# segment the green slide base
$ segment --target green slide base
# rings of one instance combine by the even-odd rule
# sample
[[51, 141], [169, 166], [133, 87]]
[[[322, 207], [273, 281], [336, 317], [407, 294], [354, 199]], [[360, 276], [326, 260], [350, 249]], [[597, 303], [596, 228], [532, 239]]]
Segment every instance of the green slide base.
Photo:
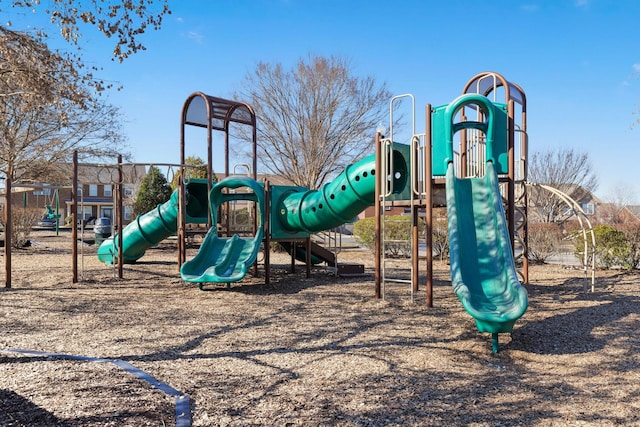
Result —
[[[474, 318], [479, 331], [494, 334], [512, 332], [515, 323], [524, 313], [528, 306], [527, 292], [518, 279], [496, 173], [491, 162], [488, 162], [485, 176], [480, 178], [458, 178], [454, 176], [453, 164], [449, 164], [446, 184], [449, 230], [452, 285], [465, 310]], [[497, 348], [497, 334], [494, 338]]]
[[[98, 250], [98, 259], [105, 264], [110, 265], [114, 265], [118, 263], [118, 250], [117, 243], [112, 236], [102, 242]], [[143, 249], [140, 249], [133, 251], [129, 248], [131, 247], [126, 241], [123, 252], [123, 264], [135, 264], [145, 253], [148, 248], [153, 245], [146, 243]]]

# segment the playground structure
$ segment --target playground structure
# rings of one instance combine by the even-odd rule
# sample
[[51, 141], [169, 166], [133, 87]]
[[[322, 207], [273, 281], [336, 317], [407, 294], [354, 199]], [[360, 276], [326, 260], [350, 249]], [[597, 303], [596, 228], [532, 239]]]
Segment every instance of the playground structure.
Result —
[[[311, 241], [311, 234], [338, 226], [352, 219], [365, 208], [374, 204], [375, 172], [375, 156], [371, 156], [349, 167], [333, 181], [318, 191], [295, 186], [273, 185], [257, 182], [254, 177], [229, 175], [228, 154], [228, 131], [231, 123], [249, 124], [255, 136], [255, 118], [250, 106], [197, 93], [189, 97], [183, 110], [183, 126], [181, 146], [181, 159], [185, 160], [185, 124], [207, 128], [208, 152], [211, 158], [212, 130], [225, 131], [225, 173], [228, 177], [214, 185], [212, 180], [192, 179], [179, 180], [179, 188], [166, 203], [139, 217], [119, 233], [106, 240], [98, 250], [98, 259], [107, 264], [135, 263], [149, 247], [176, 233], [178, 237], [178, 260], [183, 280], [200, 283], [201, 288], [207, 283], [228, 283], [241, 280], [255, 260], [260, 247], [265, 248], [265, 282], [269, 283], [270, 275], [269, 250], [272, 241], [290, 246], [293, 257], [304, 255], [309, 276], [313, 257], [317, 256]], [[187, 226], [194, 224], [206, 224], [208, 229], [198, 255], [192, 260], [186, 260], [186, 240], [192, 231]], [[250, 233], [242, 233], [234, 228], [231, 210], [240, 201], [255, 222]], [[209, 159], [209, 175], [211, 178], [211, 159]], [[396, 153], [396, 161], [401, 161], [400, 154]], [[395, 187], [402, 187], [404, 183], [397, 182]], [[182, 168], [179, 177], [185, 176]]]
[[[132, 263], [141, 257], [146, 249], [172, 234], [178, 235], [178, 261], [182, 280], [199, 283], [201, 290], [206, 283], [229, 283], [242, 280], [252, 265], [257, 273], [256, 259], [261, 246], [264, 250], [265, 284], [270, 280], [269, 254], [271, 242], [289, 243], [295, 258], [297, 245], [302, 243], [308, 276], [312, 262], [311, 234], [343, 225], [369, 206], [376, 206], [376, 298], [384, 297], [381, 290], [390, 282], [410, 283], [412, 295], [419, 287], [418, 248], [422, 242], [416, 227], [423, 210], [427, 229], [425, 236], [427, 305], [433, 305], [431, 231], [433, 219], [432, 210], [437, 192], [445, 190], [449, 226], [452, 284], [466, 311], [475, 319], [478, 329], [492, 334], [492, 349], [498, 352], [498, 334], [511, 331], [515, 322], [527, 309], [527, 293], [518, 280], [518, 273], [528, 282], [526, 251], [526, 99], [522, 89], [495, 73], [481, 73], [470, 80], [459, 97], [449, 104], [434, 108], [427, 104], [426, 133], [415, 134], [415, 118], [410, 144], [395, 143], [393, 132], [394, 99], [390, 102], [390, 138], [376, 133], [376, 153], [348, 167], [333, 181], [316, 190], [290, 186], [274, 186], [256, 181], [256, 117], [249, 105], [194, 92], [183, 106], [181, 140], [181, 169], [178, 189], [168, 202], [136, 220], [101, 246], [98, 257], [105, 263]], [[400, 279], [387, 275], [386, 262], [385, 212], [388, 206], [409, 207], [412, 229], [410, 278]], [[207, 129], [208, 179], [203, 181], [184, 179], [186, 124]], [[252, 136], [252, 164], [246, 177], [229, 175], [229, 129], [231, 124], [248, 125]], [[225, 178], [214, 184], [212, 180], [212, 130], [223, 131], [225, 136]], [[207, 223], [207, 232], [197, 255], [192, 260], [186, 260], [187, 225]], [[254, 222], [251, 232], [243, 235], [231, 226], [232, 211], [240, 201]], [[523, 271], [517, 272], [513, 249], [517, 242], [520, 247]], [[467, 120], [468, 109], [476, 114], [475, 120]], [[520, 120], [516, 120], [516, 104], [521, 108]], [[497, 102], [498, 92], [504, 94], [504, 103]]]
[[[426, 104], [425, 133], [414, 133], [403, 150], [410, 153], [410, 187], [398, 195], [377, 191], [376, 220], [376, 297], [384, 297], [385, 287], [393, 283], [410, 283], [412, 295], [418, 290], [420, 277], [418, 249], [422, 243], [425, 248], [426, 302], [429, 307], [433, 305], [432, 247], [433, 207], [447, 205], [452, 284], [465, 309], [475, 319], [479, 331], [492, 333], [492, 349], [498, 352], [498, 334], [511, 331], [514, 323], [524, 312], [528, 306], [526, 292], [517, 279], [519, 275], [524, 283], [528, 283], [526, 166], [527, 146], [526, 123], [526, 97], [520, 87], [496, 73], [476, 74], [465, 86], [461, 95], [449, 104], [436, 107]], [[388, 207], [402, 207], [410, 211], [412, 227], [409, 277], [397, 277], [387, 268], [386, 245], [393, 242], [386, 238], [387, 214]], [[385, 176], [394, 174], [393, 165], [384, 164], [385, 151], [399, 147], [393, 131], [395, 100], [414, 97], [403, 95], [390, 102], [390, 133], [387, 138], [379, 132], [376, 139], [380, 168]], [[420, 237], [417, 225], [423, 216], [427, 231]], [[467, 120], [468, 113], [475, 115], [473, 120]], [[516, 260], [521, 267], [517, 271]]]

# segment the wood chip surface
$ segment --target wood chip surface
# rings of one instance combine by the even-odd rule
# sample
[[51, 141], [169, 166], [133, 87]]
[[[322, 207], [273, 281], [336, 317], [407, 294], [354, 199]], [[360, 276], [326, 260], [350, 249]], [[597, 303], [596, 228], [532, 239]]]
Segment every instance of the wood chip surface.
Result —
[[[118, 279], [113, 267], [101, 264], [95, 257], [95, 247], [83, 246], [80, 262], [81, 283], [72, 284], [70, 234], [40, 231], [33, 235], [34, 246], [13, 252], [12, 289], [0, 288], [0, 426], [171, 426], [176, 424], [176, 398], [107, 360], [122, 360], [188, 397], [192, 426], [597, 426], [640, 425], [640, 274], [597, 271], [595, 292], [584, 292], [584, 271], [552, 265], [530, 267], [529, 308], [510, 334], [500, 334], [500, 353], [492, 354], [490, 334], [480, 333], [451, 290], [447, 263], [435, 262], [434, 307], [426, 307], [424, 285], [413, 298], [408, 284], [386, 284], [384, 301], [374, 299], [373, 254], [352, 249], [340, 254], [339, 261], [365, 263], [365, 277], [340, 278], [323, 269], [314, 269], [309, 279], [302, 264], [291, 274], [288, 254], [273, 254], [271, 285], [266, 286], [261, 274], [230, 286], [212, 286], [205, 292], [179, 279], [174, 240], [153, 248], [136, 264], [125, 266], [123, 281]], [[19, 353], [11, 350], [25, 350], [102, 359], [108, 362], [73, 360]]]

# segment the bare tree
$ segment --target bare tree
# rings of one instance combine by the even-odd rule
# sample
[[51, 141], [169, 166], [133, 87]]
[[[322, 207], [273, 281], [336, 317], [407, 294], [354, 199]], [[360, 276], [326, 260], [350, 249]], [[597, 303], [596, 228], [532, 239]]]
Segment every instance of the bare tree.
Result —
[[[60, 28], [60, 32], [63, 38], [75, 46], [79, 46], [82, 25], [93, 26], [106, 37], [115, 39], [115, 45], [113, 49], [113, 59], [121, 62], [130, 55], [141, 50], [146, 50], [144, 46], [138, 39], [148, 28], [159, 29], [162, 23], [163, 17], [171, 13], [168, 4], [168, 0], [142, 0], [138, 1], [106, 0], [89, 0], [82, 3], [65, 0], [52, 0], [45, 2], [38, 0], [14, 0], [7, 3], [9, 7], [0, 7], [0, 11], [5, 15], [9, 14], [8, 9], [15, 11], [21, 9], [31, 12], [43, 11], [50, 17], [51, 23]], [[6, 21], [11, 27], [11, 18]]]
[[[0, 123], [0, 171], [13, 179], [47, 180], [58, 183], [62, 178], [53, 166], [60, 161], [69, 160], [73, 150], [81, 147], [83, 155], [92, 157], [121, 151], [120, 117], [117, 109], [102, 102], [97, 95], [100, 89], [99, 82], [93, 81], [92, 76], [79, 72], [72, 58], [60, 53], [50, 51], [46, 44], [37, 35], [9, 30], [0, 26], [0, 114], [4, 120]], [[68, 181], [68, 170], [64, 176]]]
[[258, 148], [261, 165], [269, 172], [287, 177], [298, 185], [315, 189], [328, 178], [365, 153], [373, 153], [372, 135], [378, 122], [387, 117], [387, 106], [391, 96], [384, 84], [378, 86], [373, 77], [355, 77], [348, 61], [334, 56], [328, 58], [310, 55], [306, 61], [301, 58], [289, 72], [280, 64], [259, 63], [254, 71], [246, 75], [243, 84], [244, 89], [236, 96], [254, 106], [258, 122]]
[[563, 237], [563, 233], [560, 225], [553, 223], [529, 223], [528, 246], [528, 259], [534, 263], [544, 264], [551, 256], [559, 251], [562, 245]]
[[[547, 185], [556, 188], [578, 202], [589, 196], [596, 190], [598, 183], [587, 152], [582, 153], [570, 148], [557, 148], [546, 151], [537, 152], [532, 155], [528, 170], [530, 182]], [[571, 213], [560, 199], [549, 192], [536, 190], [531, 192], [529, 200], [532, 206], [532, 214], [536, 215], [541, 222], [563, 222], [570, 217]]]

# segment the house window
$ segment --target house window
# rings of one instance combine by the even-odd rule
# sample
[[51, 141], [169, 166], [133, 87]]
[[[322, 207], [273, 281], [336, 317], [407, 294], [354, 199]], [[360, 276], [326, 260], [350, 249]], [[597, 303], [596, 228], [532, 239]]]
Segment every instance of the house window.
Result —
[[101, 208], [101, 215], [99, 216], [103, 217], [112, 218], [113, 211], [112, 208], [108, 208], [104, 207], [106, 208]]
[[105, 184], [103, 188], [105, 198], [106, 197], [111, 197], [112, 195], [112, 185], [108, 184]]
[[124, 206], [124, 220], [127, 221], [131, 221], [133, 214], [133, 207], [131, 206]]
[[83, 193], [83, 190], [81, 186], [80, 185], [77, 189], [77, 197], [82, 197]]
[[587, 204], [582, 204], [581, 207], [587, 216], [588, 215], [594, 215], [595, 211], [595, 205], [592, 203], [585, 203]]
[[90, 184], [92, 185], [89, 185], [89, 196], [92, 197], [97, 197], [98, 195], [98, 186], [94, 184]]
[[78, 214], [82, 220], [86, 220], [92, 217], [93, 216], [92, 207], [90, 206], [83, 206], [78, 209]]

